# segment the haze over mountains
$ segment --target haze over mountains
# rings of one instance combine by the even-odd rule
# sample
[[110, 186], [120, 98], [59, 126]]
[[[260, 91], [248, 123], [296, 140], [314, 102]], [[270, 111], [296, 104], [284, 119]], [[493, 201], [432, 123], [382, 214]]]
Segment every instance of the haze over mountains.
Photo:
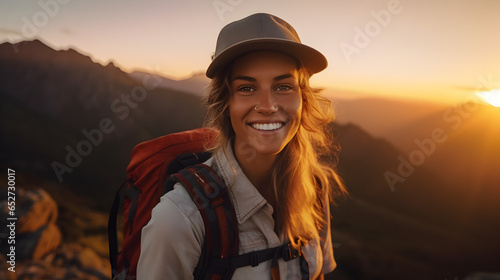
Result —
[[[499, 113], [486, 107], [457, 111], [459, 107], [445, 108], [435, 105], [376, 99], [350, 100], [335, 99], [339, 123], [333, 126], [341, 145], [339, 171], [351, 191], [351, 198], [342, 202], [334, 209], [333, 232], [338, 268], [330, 277], [338, 279], [453, 279], [478, 271], [499, 271], [500, 247], [497, 237], [500, 233], [500, 181], [497, 170], [500, 165]], [[19, 176], [31, 174], [45, 178], [54, 193], [58, 188], [77, 194], [104, 213], [109, 208], [114, 191], [122, 179], [132, 147], [140, 142], [169, 133], [201, 126], [205, 110], [195, 89], [203, 88], [206, 79], [199, 75], [185, 81], [174, 81], [146, 73], [125, 73], [112, 64], [102, 66], [73, 50], [55, 51], [38, 40], [14, 45], [6, 43], [0, 45], [0, 129], [2, 150], [0, 161], [2, 166], [18, 169]], [[61, 229], [73, 227], [65, 223]]]
[[157, 74], [147, 72], [139, 71], [135, 71], [129, 74], [137, 80], [140, 81], [153, 78], [158, 82], [158, 86], [162, 88], [176, 90], [184, 92], [201, 96], [211, 80], [202, 72], [193, 74], [191, 77], [183, 80], [175, 80], [167, 78]]

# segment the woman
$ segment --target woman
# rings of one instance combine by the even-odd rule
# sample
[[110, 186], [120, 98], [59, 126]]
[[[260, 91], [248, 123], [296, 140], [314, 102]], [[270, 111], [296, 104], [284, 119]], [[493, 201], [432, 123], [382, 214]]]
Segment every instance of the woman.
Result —
[[[286, 262], [282, 260], [277, 261], [279, 272], [272, 278], [291, 279], [320, 279], [335, 268], [330, 232], [329, 200], [331, 196], [345, 194], [345, 188], [333, 169], [320, 161], [320, 157], [329, 152], [330, 142], [325, 130], [332, 117], [330, 102], [309, 87], [309, 77], [327, 67], [326, 57], [314, 49], [302, 44], [292, 26], [276, 16], [261, 13], [253, 15], [225, 26], [220, 32], [214, 57], [207, 71], [207, 76], [212, 79], [206, 102], [208, 106], [206, 125], [220, 132], [217, 145], [212, 149], [214, 156], [205, 163], [215, 169], [227, 186], [237, 217], [240, 243], [240, 254], [278, 246], [288, 241], [296, 248], [301, 250], [303, 257]], [[141, 255], [138, 266], [138, 279], [192, 279], [203, 245], [204, 230], [202, 218], [184, 188], [176, 186], [174, 190], [164, 195], [153, 211], [151, 220], [142, 233]], [[236, 269], [232, 279], [271, 279], [271, 260], [254, 267], [249, 266]]]

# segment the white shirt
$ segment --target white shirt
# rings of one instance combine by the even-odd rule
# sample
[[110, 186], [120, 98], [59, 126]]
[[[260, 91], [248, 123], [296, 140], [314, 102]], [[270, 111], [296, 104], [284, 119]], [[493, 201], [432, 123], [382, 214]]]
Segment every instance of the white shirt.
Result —
[[[177, 183], [173, 190], [162, 196], [159, 204], [153, 209], [151, 220], [142, 230], [141, 251], [137, 269], [137, 280], [182, 279], [193, 279], [193, 273], [201, 254], [205, 231], [202, 218], [196, 206], [183, 186]], [[239, 254], [275, 247], [284, 243], [283, 237], [278, 236], [274, 231], [273, 209], [251, 183], [242, 171], [232, 152], [230, 142], [226, 149], [227, 159], [223, 152], [219, 151], [205, 163], [213, 168], [222, 178], [228, 189], [235, 211], [238, 224], [240, 245]], [[329, 206], [326, 202], [324, 211], [327, 215], [327, 223], [320, 232], [320, 238], [309, 242], [301, 249], [309, 265], [309, 278], [314, 279], [322, 273], [326, 274], [334, 270], [336, 265], [333, 255], [330, 228]], [[254, 267], [249, 266], [236, 269], [232, 278], [237, 280], [254, 279], [271, 279], [271, 261], [265, 261]], [[300, 268], [300, 257], [287, 262], [280, 258], [278, 262], [281, 279], [301, 279]], [[237, 173], [235, 177], [231, 164]]]

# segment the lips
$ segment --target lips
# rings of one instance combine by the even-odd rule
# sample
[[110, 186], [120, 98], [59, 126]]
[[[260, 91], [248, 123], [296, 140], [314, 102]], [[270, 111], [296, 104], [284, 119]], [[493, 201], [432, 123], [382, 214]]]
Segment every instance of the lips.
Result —
[[285, 123], [281, 122], [275, 122], [271, 123], [254, 123], [248, 124], [255, 129], [263, 131], [271, 131], [279, 129], [285, 125]]

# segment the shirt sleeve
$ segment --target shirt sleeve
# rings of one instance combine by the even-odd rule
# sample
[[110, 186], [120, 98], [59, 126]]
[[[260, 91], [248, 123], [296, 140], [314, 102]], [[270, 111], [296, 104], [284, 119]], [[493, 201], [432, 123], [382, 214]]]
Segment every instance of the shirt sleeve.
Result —
[[331, 272], [335, 269], [337, 265], [335, 259], [334, 259], [332, 242], [331, 231], [331, 224], [330, 219], [331, 221], [330, 210], [330, 202], [328, 196], [329, 195], [325, 195], [325, 199], [323, 204], [323, 208], [325, 220], [325, 224], [319, 233], [320, 235], [320, 243], [323, 254], [323, 267], [321, 271], [324, 274]]
[[163, 196], [159, 204], [153, 208], [151, 219], [146, 226], [142, 229], [141, 246], [141, 251], [137, 269], [137, 280], [143, 280], [176, 279], [193, 279], [193, 273], [201, 254], [201, 249], [203, 242], [204, 228], [199, 226], [199, 222], [203, 223], [200, 213], [182, 186], [178, 183], [173, 190]]

